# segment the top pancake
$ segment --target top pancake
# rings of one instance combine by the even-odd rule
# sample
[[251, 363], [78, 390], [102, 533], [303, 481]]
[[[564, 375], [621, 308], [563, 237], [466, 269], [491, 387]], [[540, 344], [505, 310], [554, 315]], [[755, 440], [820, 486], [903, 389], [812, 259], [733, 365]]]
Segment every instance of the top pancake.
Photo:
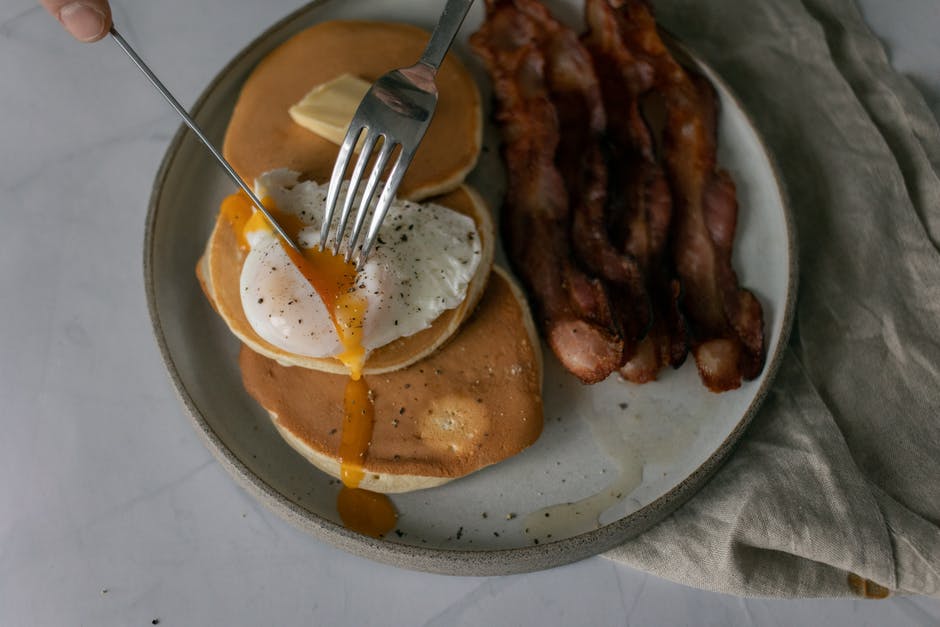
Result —
[[[364, 370], [366, 375], [394, 371], [416, 362], [435, 351], [457, 332], [462, 322], [472, 313], [483, 293], [491, 270], [495, 245], [495, 235], [488, 208], [476, 192], [468, 186], [462, 185], [452, 192], [435, 198], [434, 202], [474, 219], [481, 246], [481, 254], [478, 268], [468, 286], [465, 300], [456, 307], [445, 311], [427, 328], [412, 335], [400, 338], [373, 351], [367, 359]], [[253, 328], [245, 315], [241, 300], [240, 277], [246, 254], [239, 246], [235, 230], [225, 217], [220, 214], [197, 268], [197, 276], [207, 297], [233, 333], [253, 350], [281, 363], [328, 372], [345, 374], [349, 369], [336, 359], [308, 357], [288, 352], [264, 340]]]
[[[360, 21], [331, 21], [316, 25], [292, 37], [265, 57], [246, 80], [234, 109], [224, 140], [223, 153], [241, 177], [250, 182], [266, 171], [284, 167], [301, 172], [305, 177], [322, 183], [329, 180], [338, 151], [337, 146], [293, 122], [287, 110], [311, 89], [344, 73], [349, 73], [370, 81], [393, 69], [413, 65], [421, 55], [429, 37], [427, 32], [411, 25]], [[439, 99], [434, 118], [399, 189], [398, 196], [410, 199], [422, 199], [454, 189], [474, 166], [481, 146], [482, 121], [479, 91], [470, 74], [454, 55], [448, 55], [437, 76]]]

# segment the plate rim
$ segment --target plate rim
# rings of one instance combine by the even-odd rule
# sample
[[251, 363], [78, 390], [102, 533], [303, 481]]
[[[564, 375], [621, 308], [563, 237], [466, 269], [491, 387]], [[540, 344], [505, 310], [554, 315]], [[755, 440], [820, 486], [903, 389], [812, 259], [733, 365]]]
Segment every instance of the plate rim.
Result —
[[[153, 268], [155, 224], [165, 183], [186, 136], [187, 128], [181, 124], [168, 145], [154, 179], [145, 220], [143, 255], [143, 277], [151, 328], [173, 388], [191, 420], [193, 427], [213, 456], [243, 489], [280, 517], [317, 538], [356, 555], [399, 567], [448, 575], [488, 576], [530, 572], [573, 562], [605, 552], [644, 532], [665, 518], [697, 493], [728, 458], [759, 409], [771, 388], [787, 349], [794, 318], [798, 285], [798, 255], [797, 236], [789, 199], [778, 164], [750, 115], [735, 92], [711, 66], [670, 33], [664, 31], [669, 42], [710, 74], [710, 79], [722, 87], [748, 123], [767, 162], [781, 203], [786, 227], [788, 262], [788, 276], [780, 339], [773, 354], [766, 360], [764, 379], [740, 420], [703, 463], [671, 489], [637, 511], [591, 531], [557, 541], [535, 545], [485, 550], [470, 550], [423, 547], [361, 535], [299, 506], [246, 466], [214, 431], [195, 402], [177, 369], [165, 335], [158, 309]], [[190, 109], [190, 115], [196, 117], [219, 86], [245, 58], [298, 21], [306, 18], [332, 0], [314, 0], [288, 14], [267, 28], [239, 51], [215, 74]]]

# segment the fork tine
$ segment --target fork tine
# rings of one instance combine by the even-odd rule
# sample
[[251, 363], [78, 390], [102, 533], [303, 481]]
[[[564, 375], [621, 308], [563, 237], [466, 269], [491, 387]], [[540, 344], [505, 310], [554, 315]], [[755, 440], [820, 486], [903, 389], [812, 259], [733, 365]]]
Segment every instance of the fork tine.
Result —
[[366, 128], [360, 126], [353, 134], [351, 126], [340, 148], [331, 176], [320, 235], [319, 248], [325, 250], [328, 239], [332, 219], [344, 174], [348, 166], [349, 161], [359, 137]]
[[345, 261], [350, 261], [363, 224], [377, 186], [379, 179], [383, 172], [393, 151], [398, 144], [386, 136], [371, 173], [357, 213], [353, 229], [346, 243]]
[[380, 135], [373, 132], [369, 129], [351, 177], [343, 203], [338, 225], [336, 229], [333, 250], [334, 255], [338, 254], [350, 215], [352, 205], [361, 182], [363, 173]]
[[381, 225], [394, 199], [398, 188], [414, 155], [414, 150], [405, 151], [404, 146], [402, 151], [393, 167], [389, 177], [379, 197], [369, 228], [362, 246], [359, 252], [356, 264], [357, 270], [361, 270], [376, 240]]

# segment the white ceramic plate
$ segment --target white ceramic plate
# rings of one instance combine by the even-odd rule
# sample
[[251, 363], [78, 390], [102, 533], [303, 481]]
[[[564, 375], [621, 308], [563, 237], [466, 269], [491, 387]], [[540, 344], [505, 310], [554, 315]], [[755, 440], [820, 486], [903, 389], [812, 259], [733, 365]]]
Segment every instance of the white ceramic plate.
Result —
[[[243, 390], [236, 361], [238, 344], [201, 294], [194, 271], [222, 199], [234, 188], [195, 140], [181, 129], [170, 146], [155, 182], [147, 225], [144, 267], [148, 300], [156, 336], [174, 384], [210, 449], [241, 485], [281, 515], [324, 540], [367, 557], [412, 568], [457, 574], [497, 574], [544, 568], [599, 553], [647, 529], [697, 491], [731, 449], [756, 410], [777, 367], [789, 327], [795, 293], [795, 250], [792, 227], [772, 161], [748, 118], [721, 80], [692, 56], [693, 61], [714, 83], [721, 101], [720, 160], [736, 180], [741, 208], [734, 262], [742, 284], [756, 292], [764, 307], [769, 360], [761, 377], [732, 392], [715, 396], [703, 388], [690, 358], [681, 370], [665, 372], [658, 382], [639, 387], [614, 379], [586, 388], [564, 372], [546, 350], [544, 433], [534, 446], [514, 458], [443, 487], [392, 497], [400, 515], [398, 529], [383, 541], [365, 537], [342, 528], [335, 509], [336, 483], [307, 463], [281, 440], [265, 414]], [[210, 84], [192, 111], [213, 140], [220, 143], [240, 86], [252, 68], [270, 50], [296, 32], [316, 22], [342, 17], [410, 22], [431, 29], [442, 3], [428, 0], [389, 3], [367, 0], [313, 3], [280, 22], [249, 45]], [[488, 125], [481, 162], [469, 179], [494, 207], [499, 205], [504, 187], [496, 129]], [[488, 107], [491, 95], [485, 73], [465, 43], [483, 19], [483, 2], [476, 3], [454, 47], [478, 78]], [[580, 3], [566, 2], [551, 5], [556, 15], [577, 27]]]

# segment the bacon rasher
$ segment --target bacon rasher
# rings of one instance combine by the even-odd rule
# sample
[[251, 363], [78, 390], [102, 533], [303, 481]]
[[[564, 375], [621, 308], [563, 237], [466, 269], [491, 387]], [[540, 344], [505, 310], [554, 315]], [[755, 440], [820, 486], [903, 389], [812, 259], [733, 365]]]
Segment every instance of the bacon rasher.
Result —
[[623, 41], [615, 12], [607, 0], [585, 0], [585, 15], [588, 31], [583, 39], [594, 61], [603, 95], [603, 103], [608, 115], [610, 187], [608, 205], [609, 220], [622, 239], [624, 251], [637, 261], [644, 275], [646, 288], [651, 300], [653, 317], [649, 331], [620, 372], [626, 379], [639, 383], [655, 380], [660, 370], [667, 364], [677, 367], [683, 363], [687, 352], [685, 325], [678, 308], [679, 285], [672, 276], [671, 261], [668, 256], [669, 230], [672, 214], [672, 201], [665, 173], [657, 161], [653, 137], [641, 110], [641, 102], [654, 85], [655, 73], [651, 64], [633, 55]]
[[[641, 0], [587, 0], [586, 15], [590, 31], [584, 39], [587, 49], [536, 0], [487, 0], [487, 20], [471, 41], [493, 78], [509, 179], [504, 219], [507, 250], [533, 299], [545, 337], [566, 368], [587, 383], [599, 381], [620, 367], [624, 377], [637, 382], [651, 381], [665, 364], [679, 365], [685, 357], [686, 334], [704, 383], [713, 391], [731, 390], [760, 373], [764, 359], [762, 307], [752, 293], [740, 287], [730, 261], [738, 211], [733, 181], [716, 163], [716, 96], [704, 78], [690, 76], [673, 58], [661, 40], [649, 8]], [[640, 105], [652, 94], [661, 97], [665, 112], [660, 156]]]
[[[572, 210], [566, 182], [555, 161], [561, 139], [558, 111], [552, 101], [544, 48], [549, 34], [542, 29], [547, 13], [536, 1], [487, 1], [487, 20], [470, 42], [486, 64], [492, 78], [498, 105], [496, 117], [503, 131], [503, 153], [508, 169], [509, 186], [504, 211], [505, 244], [516, 271], [525, 283], [533, 299], [539, 322], [550, 346], [566, 368], [586, 383], [599, 382], [621, 366], [624, 360], [624, 342], [620, 322], [603, 281], [580, 270], [571, 247]], [[588, 179], [577, 184], [591, 184]]]
[[652, 13], [642, 0], [607, 0], [614, 9], [622, 41], [631, 53], [653, 67], [653, 89], [663, 97], [666, 113], [663, 135], [663, 161], [673, 194], [674, 208], [672, 254], [682, 290], [681, 307], [689, 323], [692, 349], [701, 378], [710, 390], [718, 392], [739, 387], [742, 379], [753, 379], [761, 372], [765, 357], [762, 306], [751, 292], [739, 286], [731, 261], [738, 209], [734, 184], [728, 173], [717, 166], [717, 102], [714, 90], [704, 77], [691, 77], [671, 55], [658, 33]]

